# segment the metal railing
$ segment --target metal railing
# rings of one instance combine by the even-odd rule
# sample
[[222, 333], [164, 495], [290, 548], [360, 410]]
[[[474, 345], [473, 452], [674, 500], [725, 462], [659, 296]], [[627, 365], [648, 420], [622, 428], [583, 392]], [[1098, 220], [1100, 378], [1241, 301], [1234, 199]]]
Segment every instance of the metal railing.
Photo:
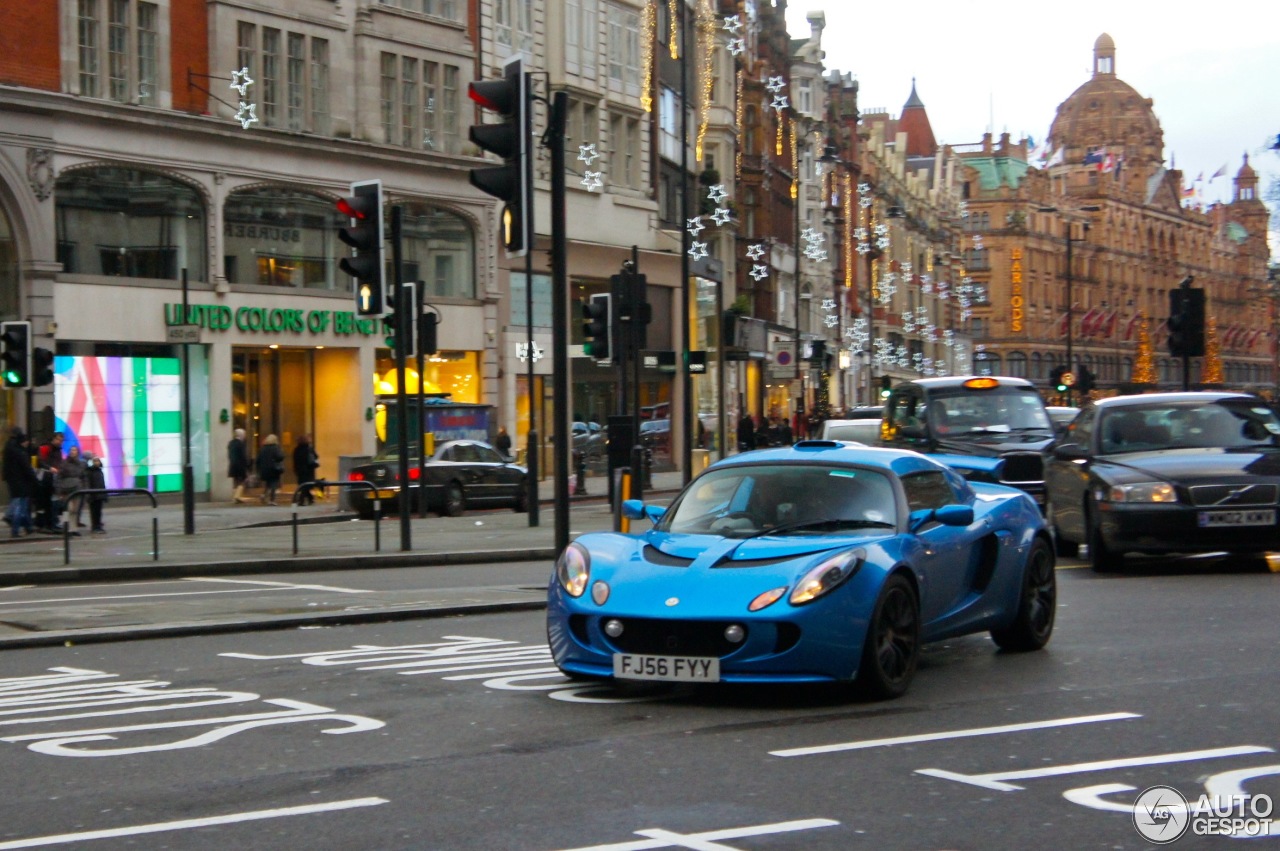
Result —
[[158, 518], [156, 511], [158, 504], [154, 493], [148, 489], [138, 488], [104, 488], [100, 489], [83, 489], [72, 492], [65, 498], [62, 516], [62, 523], [64, 542], [64, 564], [70, 564], [70, 541], [73, 536], [67, 517], [73, 500], [79, 498], [82, 503], [86, 496], [100, 495], [104, 496], [117, 495], [145, 495], [150, 499], [152, 508], [153, 561], [158, 561], [159, 557], [158, 532]]
[[373, 491], [373, 513], [375, 536], [375, 552], [381, 552], [380, 522], [382, 518], [381, 503], [377, 488], [373, 483], [365, 481], [339, 481], [317, 480], [299, 484], [294, 492], [291, 502], [295, 509], [292, 516], [292, 551], [294, 556], [299, 553], [298, 538], [298, 514], [296, 507], [300, 504], [300, 500], [309, 496], [312, 488], [358, 488]]

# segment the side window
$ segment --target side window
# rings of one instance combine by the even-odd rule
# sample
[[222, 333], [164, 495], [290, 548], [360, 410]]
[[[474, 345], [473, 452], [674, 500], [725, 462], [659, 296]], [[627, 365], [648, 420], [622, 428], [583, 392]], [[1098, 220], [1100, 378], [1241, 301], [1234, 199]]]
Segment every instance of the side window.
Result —
[[920, 428], [923, 424], [924, 414], [923, 399], [909, 388], [896, 392], [888, 410], [887, 417], [894, 428], [900, 428], [904, 426]]
[[1092, 449], [1092, 441], [1096, 417], [1096, 409], [1090, 409], [1076, 419], [1069, 425], [1067, 435], [1064, 442], [1074, 443], [1086, 449]]
[[957, 502], [956, 496], [942, 471], [918, 473], [903, 477], [901, 481], [906, 494], [909, 511], [937, 508]]
[[495, 463], [493, 464], [503, 463], [503, 459], [498, 454], [496, 450], [489, 447], [476, 445], [473, 448], [477, 456], [476, 460], [486, 463]]
[[472, 444], [464, 444], [455, 444], [453, 461], [471, 463], [480, 460], [477, 456], [476, 447]]

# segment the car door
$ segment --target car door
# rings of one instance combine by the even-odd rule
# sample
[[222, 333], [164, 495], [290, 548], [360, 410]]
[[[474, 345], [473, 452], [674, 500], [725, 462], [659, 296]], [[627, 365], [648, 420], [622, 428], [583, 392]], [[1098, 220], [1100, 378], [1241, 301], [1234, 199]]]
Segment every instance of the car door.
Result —
[[1095, 435], [1097, 423], [1097, 408], [1090, 407], [1080, 413], [1048, 451], [1045, 468], [1046, 495], [1049, 505], [1053, 524], [1065, 540], [1081, 544], [1087, 540], [1084, 507], [1089, 480], [1089, 469], [1095, 450]]
[[471, 448], [474, 453], [475, 463], [480, 470], [479, 484], [483, 489], [482, 497], [487, 500], [509, 500], [515, 498], [521, 481], [519, 471], [509, 466], [497, 451], [491, 447], [480, 444], [472, 444]]
[[[915, 533], [920, 546], [915, 567], [921, 590], [921, 612], [926, 629], [938, 625], [945, 619], [954, 616], [972, 590], [978, 565], [977, 543], [986, 530], [986, 520], [979, 519], [968, 527], [950, 526], [935, 522], [928, 523]], [[926, 471], [903, 476], [901, 482], [906, 495], [909, 512], [963, 502], [941, 471]]]

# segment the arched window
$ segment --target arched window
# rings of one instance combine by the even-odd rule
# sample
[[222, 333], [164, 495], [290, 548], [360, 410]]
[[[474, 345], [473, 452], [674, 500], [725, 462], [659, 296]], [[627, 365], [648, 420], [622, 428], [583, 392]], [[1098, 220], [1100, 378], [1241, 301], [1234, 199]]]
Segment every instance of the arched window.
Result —
[[10, 221], [4, 210], [0, 207], [0, 316], [7, 318], [16, 317], [20, 315], [20, 302], [17, 247]]
[[337, 258], [347, 254], [347, 247], [337, 239], [337, 230], [348, 222], [337, 210], [334, 200], [312, 192], [283, 186], [261, 186], [231, 192], [223, 209], [224, 245], [224, 273], [230, 283], [329, 290], [348, 287], [349, 279], [337, 272]]
[[404, 276], [409, 281], [425, 281], [425, 296], [430, 297], [448, 297], [471, 298], [476, 297], [474, 265], [475, 252], [473, 232], [468, 222], [460, 216], [447, 210], [423, 205], [408, 204], [405, 208], [402, 221]]
[[1030, 373], [1028, 377], [1033, 380], [1039, 380], [1045, 378], [1045, 373], [1043, 369], [1041, 355], [1037, 352], [1033, 352], [1030, 359]]
[[1007, 356], [1007, 375], [1014, 377], [1028, 377], [1027, 364], [1027, 358], [1024, 352], [1010, 352]]
[[66, 273], [176, 280], [184, 267], [192, 279], [207, 279], [205, 208], [197, 190], [166, 175], [134, 169], [104, 166], [67, 172], [58, 178], [55, 189], [57, 256]]
[[1001, 374], [1001, 358], [999, 354], [992, 352], [978, 352], [974, 358], [974, 374], [979, 375], [996, 375]]

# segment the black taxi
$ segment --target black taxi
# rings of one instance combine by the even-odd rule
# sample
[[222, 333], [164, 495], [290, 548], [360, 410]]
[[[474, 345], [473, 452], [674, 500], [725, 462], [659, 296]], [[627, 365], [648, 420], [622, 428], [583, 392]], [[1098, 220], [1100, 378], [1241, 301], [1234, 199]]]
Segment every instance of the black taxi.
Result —
[[881, 431], [881, 444], [912, 449], [932, 456], [956, 469], [971, 480], [999, 483], [1024, 490], [1044, 506], [1044, 452], [1055, 437], [1054, 427], [1042, 398], [1031, 381], [1015, 377], [969, 376], [915, 379], [894, 385], [884, 406]]

